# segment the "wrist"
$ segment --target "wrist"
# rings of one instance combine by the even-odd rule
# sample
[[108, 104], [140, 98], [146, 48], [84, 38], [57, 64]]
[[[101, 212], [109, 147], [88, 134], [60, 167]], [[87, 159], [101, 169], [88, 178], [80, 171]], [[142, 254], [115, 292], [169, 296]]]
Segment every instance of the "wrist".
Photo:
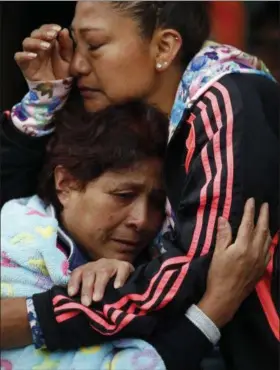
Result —
[[221, 328], [229, 322], [233, 317], [239, 306], [232, 300], [225, 297], [220, 297], [216, 295], [210, 294], [205, 293], [201, 300], [197, 305], [202, 312], [211, 319], [212, 322], [219, 328]]

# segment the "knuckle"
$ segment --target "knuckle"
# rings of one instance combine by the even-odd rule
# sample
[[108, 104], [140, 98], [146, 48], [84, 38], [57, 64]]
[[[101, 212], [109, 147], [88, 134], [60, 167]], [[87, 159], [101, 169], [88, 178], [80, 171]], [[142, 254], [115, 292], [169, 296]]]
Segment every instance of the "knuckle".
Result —
[[27, 46], [29, 42], [29, 38], [25, 38], [22, 43], [22, 46], [25, 47]]
[[71, 274], [71, 277], [75, 278], [79, 276], [82, 271], [83, 273], [83, 269], [80, 267], [76, 268]]
[[245, 230], [250, 231], [253, 229], [254, 225], [253, 221], [248, 219], [247, 220], [246, 219], [244, 223], [245, 229]]
[[87, 278], [93, 276], [94, 271], [93, 270], [88, 268], [89, 269], [84, 269], [83, 273], [83, 277]]
[[264, 226], [262, 226], [260, 231], [262, 235], [266, 236], [266, 238], [269, 234], [269, 230], [268, 227]]
[[129, 269], [130, 269], [130, 263], [126, 261], [123, 261], [122, 263], [124, 268]]
[[40, 32], [39, 29], [36, 29], [32, 31], [31, 36], [32, 38], [35, 34], [36, 35]]
[[100, 267], [99, 271], [102, 277], [103, 274], [103, 276], [108, 274], [108, 268], [104, 266]]
[[102, 266], [103, 265], [107, 262], [108, 264], [108, 260], [107, 260], [104, 258], [100, 258], [97, 262], [98, 264]]

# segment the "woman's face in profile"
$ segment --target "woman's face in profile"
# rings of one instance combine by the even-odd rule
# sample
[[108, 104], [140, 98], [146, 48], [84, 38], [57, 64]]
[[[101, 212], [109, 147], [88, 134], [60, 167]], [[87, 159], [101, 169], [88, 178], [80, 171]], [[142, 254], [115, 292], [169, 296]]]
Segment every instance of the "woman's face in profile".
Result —
[[156, 50], [151, 41], [141, 37], [140, 31], [137, 22], [131, 18], [128, 14], [114, 8], [110, 2], [86, 2], [82, 1], [77, 4], [74, 18], [72, 24], [72, 35], [75, 42], [75, 51], [71, 66], [71, 74], [77, 78], [77, 83], [84, 101], [85, 108], [89, 111], [95, 111], [103, 108], [110, 104], [124, 101], [130, 98], [147, 98], [155, 88], [156, 78], [155, 64]]
[[[58, 195], [63, 208], [61, 216], [63, 224], [75, 241], [79, 243], [93, 260], [101, 258], [112, 258], [132, 262], [153, 240], [159, 231], [163, 222], [165, 210], [165, 192], [163, 188], [163, 163], [158, 159], [150, 159], [139, 163], [128, 169], [111, 172], [107, 172], [88, 184], [84, 190], [75, 190], [71, 185]], [[66, 181], [60, 176], [60, 182]]]

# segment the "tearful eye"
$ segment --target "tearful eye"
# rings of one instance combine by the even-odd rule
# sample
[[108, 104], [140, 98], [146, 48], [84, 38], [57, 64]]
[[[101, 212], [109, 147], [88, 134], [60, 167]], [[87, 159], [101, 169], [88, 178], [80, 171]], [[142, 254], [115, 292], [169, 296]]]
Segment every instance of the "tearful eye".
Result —
[[103, 46], [103, 44], [93, 45], [94, 44], [89, 44], [88, 46], [88, 50], [91, 51], [95, 51], [99, 49], [99, 48]]
[[124, 192], [120, 193], [115, 193], [114, 195], [119, 198], [125, 200], [129, 200], [134, 198], [135, 196], [135, 194], [131, 192]]

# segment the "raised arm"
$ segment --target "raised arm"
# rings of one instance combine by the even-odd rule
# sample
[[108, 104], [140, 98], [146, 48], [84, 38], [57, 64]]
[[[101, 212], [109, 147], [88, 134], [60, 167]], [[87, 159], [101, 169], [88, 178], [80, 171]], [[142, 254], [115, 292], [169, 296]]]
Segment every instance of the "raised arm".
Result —
[[[56, 25], [45, 25], [33, 32], [30, 37], [23, 40], [23, 51], [16, 53], [15, 59], [28, 83], [29, 91], [20, 103], [14, 106], [10, 112], [0, 113], [1, 161], [1, 206], [7, 201], [13, 198], [22, 197], [34, 194], [37, 186], [37, 176], [41, 168], [48, 138], [48, 134], [52, 132], [51, 122], [55, 111], [61, 109], [67, 98], [71, 85], [71, 81], [69, 77], [69, 63], [72, 53], [72, 43], [66, 30], [57, 32], [62, 28]], [[59, 52], [54, 53], [50, 51], [56, 43], [60, 45]], [[42, 51], [41, 40], [45, 40], [50, 47]], [[50, 37], [49, 32], [54, 32]]]

